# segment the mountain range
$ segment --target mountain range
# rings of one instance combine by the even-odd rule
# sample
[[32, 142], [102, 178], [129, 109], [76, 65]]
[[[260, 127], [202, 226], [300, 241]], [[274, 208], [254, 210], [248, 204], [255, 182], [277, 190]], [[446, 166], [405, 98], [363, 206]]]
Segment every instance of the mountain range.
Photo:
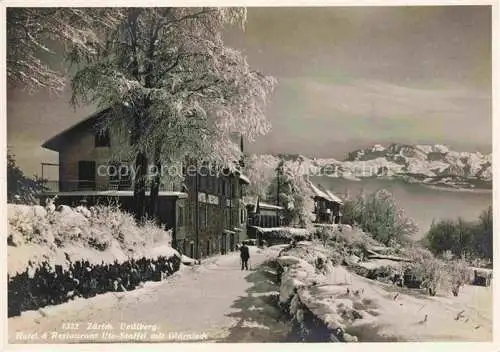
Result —
[[461, 189], [492, 189], [492, 154], [483, 154], [479, 152], [461, 152], [455, 151], [444, 145], [411, 145], [394, 143], [386, 146], [376, 144], [370, 147], [349, 152], [344, 161], [330, 158], [310, 158], [300, 155], [284, 155], [276, 156], [267, 154], [255, 156], [259, 161], [260, 167], [276, 168], [280, 156], [289, 161], [298, 162], [301, 166], [301, 170], [313, 176], [324, 176], [357, 180], [368, 178], [400, 179], [410, 183], [419, 183], [434, 186]]

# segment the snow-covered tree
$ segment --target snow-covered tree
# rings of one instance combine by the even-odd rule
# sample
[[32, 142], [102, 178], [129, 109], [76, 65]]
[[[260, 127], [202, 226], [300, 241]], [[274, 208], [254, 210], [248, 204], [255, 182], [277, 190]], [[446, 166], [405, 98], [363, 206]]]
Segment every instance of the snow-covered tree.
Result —
[[66, 82], [66, 74], [65, 70], [49, 63], [56, 61], [57, 56], [65, 52], [76, 54], [93, 53], [100, 42], [98, 34], [102, 30], [116, 25], [122, 16], [118, 9], [108, 8], [43, 8], [9, 7], [7, 11], [7, 73], [8, 81], [11, 86], [24, 88], [32, 92], [38, 89], [47, 89], [54, 92], [62, 91]]
[[284, 214], [286, 223], [303, 227], [307, 227], [312, 223], [313, 219], [314, 202], [312, 196], [312, 191], [302, 169], [302, 160], [288, 161], [281, 159], [276, 170], [275, 176], [272, 181], [268, 189], [268, 200], [276, 199], [279, 193], [279, 204], [284, 207]]
[[385, 244], [389, 245], [395, 242], [405, 242], [417, 231], [417, 227], [413, 221], [407, 217], [403, 209], [400, 208], [393, 196], [389, 191], [381, 189], [369, 195], [361, 194], [354, 200], [347, 200], [344, 205], [344, 219], [350, 223], [359, 225], [363, 230], [368, 232], [377, 240]]
[[[245, 174], [247, 175], [251, 182], [248, 188], [248, 194], [252, 196], [259, 196], [263, 199], [266, 199], [267, 192], [272, 180], [276, 175], [276, 169], [279, 159], [271, 155], [258, 155], [252, 154], [246, 159]], [[276, 201], [276, 195], [273, 200]]]
[[26, 204], [35, 204], [37, 201], [37, 197], [44, 189], [43, 184], [43, 180], [36, 178], [29, 178], [24, 173], [16, 164], [15, 157], [10, 151], [7, 151], [7, 192], [8, 202], [20, 202]]
[[[72, 81], [73, 104], [92, 103], [104, 108], [111, 107], [112, 113], [108, 123], [127, 127], [132, 133], [132, 154], [135, 158], [136, 168], [134, 194], [138, 220], [143, 219], [145, 211], [146, 170], [150, 161], [157, 165], [175, 160], [201, 160], [232, 168], [236, 167], [234, 161], [240, 158], [240, 149], [231, 139], [231, 133], [238, 132], [251, 141], [257, 136], [267, 133], [271, 127], [264, 114], [264, 107], [275, 83], [273, 78], [252, 70], [241, 53], [226, 46], [221, 33], [226, 26], [243, 26], [246, 19], [246, 8], [129, 8], [125, 10], [126, 18], [120, 25], [105, 33], [104, 47], [97, 47], [95, 55], [76, 55], [72, 57], [74, 63], [80, 66]], [[158, 178], [154, 178], [151, 186], [153, 202], [158, 191]]]

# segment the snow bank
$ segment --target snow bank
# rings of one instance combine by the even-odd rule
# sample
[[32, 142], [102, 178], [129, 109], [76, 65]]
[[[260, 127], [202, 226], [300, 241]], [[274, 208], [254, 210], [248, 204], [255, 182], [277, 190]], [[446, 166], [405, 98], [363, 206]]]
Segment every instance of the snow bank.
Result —
[[181, 257], [181, 263], [185, 265], [192, 265], [196, 264], [196, 260], [187, 256], [183, 254]]
[[342, 326], [333, 318], [337, 314], [334, 310], [330, 310], [324, 306], [322, 301], [313, 299], [309, 290], [328, 284], [326, 276], [336, 270], [328, 258], [328, 249], [313, 243], [299, 242], [296, 247], [288, 247], [277, 260], [281, 268], [280, 304], [293, 317], [294, 330], [300, 341], [353, 341], [357, 339], [341, 330]]
[[160, 256], [169, 257], [180, 254], [171, 247], [171, 233], [149, 223], [142, 227], [138, 227], [131, 215], [109, 207], [95, 207], [88, 209], [83, 207], [71, 208], [67, 206], [61, 206], [56, 209], [52, 204], [46, 207], [8, 204], [8, 272], [11, 276], [26, 270], [30, 261], [36, 266], [45, 260], [53, 265], [61, 265], [66, 268], [70, 261], [85, 260], [92, 264], [110, 263], [116, 261], [121, 263], [131, 258], [156, 258]]

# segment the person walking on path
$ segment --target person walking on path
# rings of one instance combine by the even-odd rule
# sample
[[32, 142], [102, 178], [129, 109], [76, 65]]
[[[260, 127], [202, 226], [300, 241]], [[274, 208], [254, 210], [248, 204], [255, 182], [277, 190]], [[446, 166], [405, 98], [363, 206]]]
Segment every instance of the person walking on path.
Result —
[[249, 253], [249, 249], [245, 242], [243, 242], [243, 244], [240, 249], [240, 255], [241, 261], [242, 267], [241, 265], [241, 270], [248, 270], [248, 261], [250, 257]]

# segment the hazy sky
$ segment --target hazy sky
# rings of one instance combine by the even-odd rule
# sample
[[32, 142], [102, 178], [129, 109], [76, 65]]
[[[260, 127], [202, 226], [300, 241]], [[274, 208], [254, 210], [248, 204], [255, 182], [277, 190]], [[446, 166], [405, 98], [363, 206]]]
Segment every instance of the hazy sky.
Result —
[[[245, 32], [229, 32], [226, 36], [228, 44], [243, 51], [252, 66], [276, 77], [278, 84], [267, 111], [273, 126], [271, 134], [247, 145], [249, 151], [302, 153], [310, 156], [343, 158], [348, 151], [375, 143], [443, 143], [460, 150], [491, 152], [491, 9], [487, 6], [436, 6], [432, 7], [408, 7], [250, 8]], [[8, 95], [8, 143], [16, 153], [19, 163], [28, 173], [40, 172], [40, 161], [57, 161], [57, 154], [42, 150], [39, 146], [44, 141], [94, 111], [90, 107], [74, 110], [68, 106], [68, 94], [54, 98], [43, 92], [33, 96], [17, 91], [10, 91]]]

